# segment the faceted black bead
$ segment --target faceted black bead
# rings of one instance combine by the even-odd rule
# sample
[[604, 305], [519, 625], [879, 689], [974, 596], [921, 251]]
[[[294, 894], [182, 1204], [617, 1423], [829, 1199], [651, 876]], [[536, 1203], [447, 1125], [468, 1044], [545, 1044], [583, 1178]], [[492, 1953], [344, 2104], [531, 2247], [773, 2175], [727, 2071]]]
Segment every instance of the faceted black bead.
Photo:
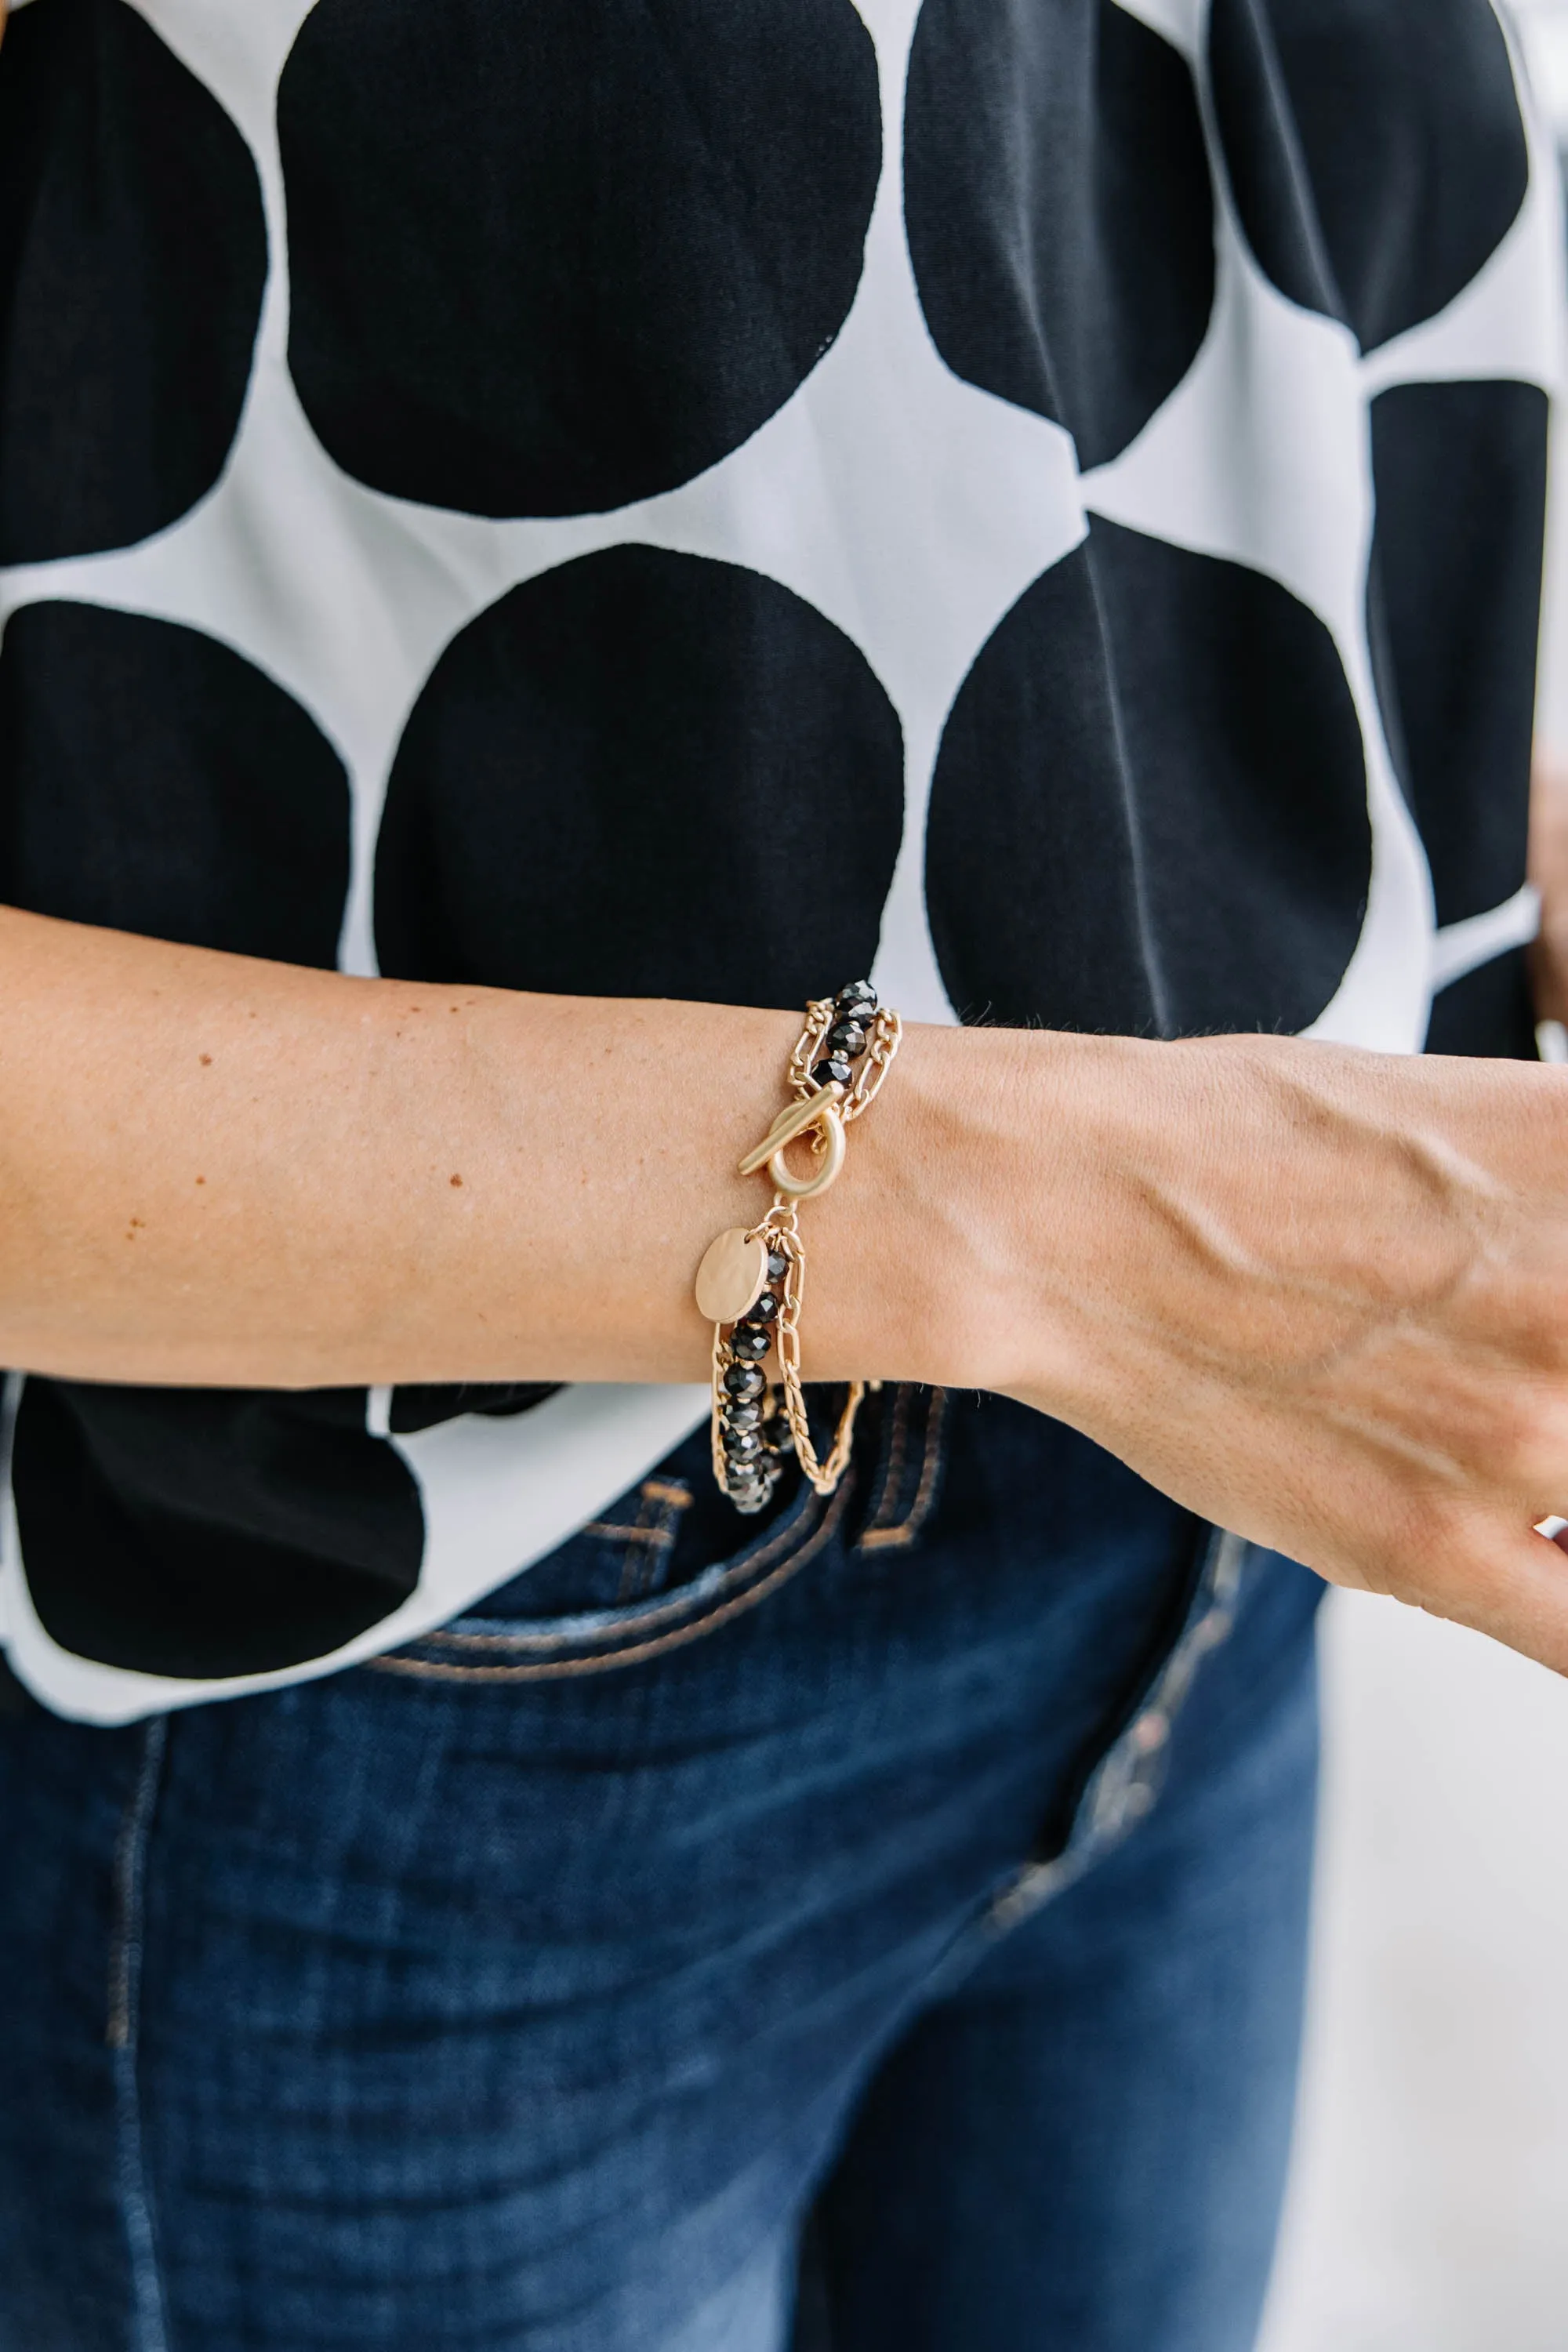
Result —
[[869, 1020], [878, 1009], [878, 993], [868, 982], [861, 980], [849, 983], [838, 992], [835, 1001], [841, 1013], [861, 1020]]
[[722, 1383], [727, 1394], [740, 1402], [751, 1402], [762, 1398], [767, 1387], [766, 1378], [755, 1363], [743, 1361], [731, 1364], [724, 1372]]
[[771, 1291], [763, 1291], [748, 1310], [746, 1319], [751, 1322], [763, 1323], [772, 1323], [779, 1314], [779, 1301]]
[[770, 1250], [767, 1259], [767, 1273], [769, 1280], [774, 1282], [782, 1281], [788, 1271], [788, 1260], [783, 1253]]
[[851, 1059], [858, 1057], [865, 1052], [868, 1041], [867, 1030], [858, 1021], [847, 1018], [840, 1021], [828, 1032], [826, 1043], [834, 1052]]
[[815, 1065], [811, 1072], [812, 1080], [820, 1087], [834, 1080], [847, 1087], [852, 1082], [853, 1074], [850, 1062], [844, 1055], [837, 1053]]
[[787, 1417], [782, 1414], [773, 1414], [763, 1424], [762, 1436], [764, 1444], [779, 1455], [790, 1455], [795, 1450], [794, 1438]]
[[766, 1356], [772, 1343], [772, 1335], [763, 1325], [749, 1322], [743, 1322], [736, 1325], [731, 1335], [730, 1346], [733, 1354], [740, 1358], [758, 1360]]
[[755, 1460], [763, 1452], [763, 1439], [757, 1431], [726, 1429], [723, 1434], [723, 1448], [732, 1464]]
[[743, 1402], [732, 1401], [726, 1405], [724, 1415], [724, 1425], [727, 1430], [745, 1431], [758, 1429], [763, 1420], [763, 1406], [757, 1402]]

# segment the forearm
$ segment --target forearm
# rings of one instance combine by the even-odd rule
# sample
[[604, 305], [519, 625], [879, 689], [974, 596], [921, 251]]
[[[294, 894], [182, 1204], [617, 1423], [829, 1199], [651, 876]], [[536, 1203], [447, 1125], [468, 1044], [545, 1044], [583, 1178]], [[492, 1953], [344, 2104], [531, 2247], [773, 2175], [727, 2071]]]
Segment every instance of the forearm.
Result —
[[[702, 1378], [710, 1338], [690, 1301], [692, 1270], [714, 1231], [757, 1217], [768, 1195], [735, 1164], [776, 1112], [799, 1013], [679, 1003], [567, 999], [350, 979], [0, 912], [0, 1360], [72, 1377], [281, 1387], [405, 1381]], [[809, 1210], [808, 1376], [973, 1377], [964, 1332], [984, 1328], [989, 1220], [981, 1213], [988, 1101], [1005, 1102], [1016, 1040], [923, 1029], [910, 1033], [892, 1084], [855, 1133], [845, 1179]]]

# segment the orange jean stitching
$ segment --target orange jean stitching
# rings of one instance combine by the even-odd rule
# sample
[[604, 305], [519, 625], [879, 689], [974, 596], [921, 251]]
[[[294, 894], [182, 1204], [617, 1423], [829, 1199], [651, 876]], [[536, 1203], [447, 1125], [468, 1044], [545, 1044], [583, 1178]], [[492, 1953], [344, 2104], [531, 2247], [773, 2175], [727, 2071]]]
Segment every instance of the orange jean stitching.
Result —
[[[586, 1522], [578, 1533], [607, 1539], [643, 1542], [658, 1546], [672, 1544], [679, 1530], [671, 1516], [689, 1508], [693, 1498], [689, 1488], [677, 1484], [652, 1479], [645, 1481], [641, 1489], [642, 1501], [640, 1520], [633, 1525], [599, 1521]], [[659, 1518], [650, 1525], [646, 1517], [650, 1502], [663, 1507]]]
[[[648, 1597], [649, 1588], [658, 1572], [664, 1547], [645, 1545], [640, 1554], [635, 1542], [627, 1542], [623, 1555], [617, 1604], [627, 1607]], [[659, 1501], [652, 1482], [645, 1482], [641, 1490], [637, 1528], [646, 1537], [662, 1533], [672, 1538], [672, 1515], [667, 1505]]]
[[[523, 1631], [502, 1633], [471, 1633], [439, 1628], [420, 1638], [424, 1643], [462, 1649], [552, 1649], [582, 1642], [581, 1635]], [[809, 1521], [812, 1500], [809, 1491], [804, 1491], [797, 1508], [757, 1549], [732, 1562], [723, 1577], [720, 1591], [740, 1583], [780, 1556], [792, 1542], [804, 1542], [803, 1522]], [[639, 1626], [676, 1617], [698, 1604], [689, 1588], [639, 1614]], [[619, 1638], [615, 1627], [605, 1628], [599, 1638], [608, 1641]]]
[[862, 1548], [868, 1539], [870, 1531], [880, 1527], [889, 1509], [895, 1507], [900, 1481], [907, 1445], [909, 1410], [913, 1389], [901, 1382], [894, 1392], [893, 1421], [885, 1468], [874, 1507], [868, 1517], [867, 1529], [859, 1540]]
[[[427, 1679], [493, 1682], [562, 1678], [595, 1673], [634, 1663], [688, 1643], [757, 1604], [813, 1559], [834, 1533], [851, 1488], [846, 1480], [815, 1530], [763, 1579], [693, 1622], [646, 1642], [601, 1656], [520, 1665], [468, 1665], [389, 1655], [368, 1660], [371, 1668]], [[449, 1639], [493, 1644], [509, 1637], [446, 1637]]]
[[897, 1525], [878, 1525], [868, 1528], [861, 1539], [862, 1549], [905, 1548], [912, 1543], [920, 1532], [931, 1507], [942, 1454], [942, 1439], [947, 1403], [947, 1392], [939, 1387], [930, 1391], [927, 1411], [924, 1455], [917, 1491], [906, 1518]]

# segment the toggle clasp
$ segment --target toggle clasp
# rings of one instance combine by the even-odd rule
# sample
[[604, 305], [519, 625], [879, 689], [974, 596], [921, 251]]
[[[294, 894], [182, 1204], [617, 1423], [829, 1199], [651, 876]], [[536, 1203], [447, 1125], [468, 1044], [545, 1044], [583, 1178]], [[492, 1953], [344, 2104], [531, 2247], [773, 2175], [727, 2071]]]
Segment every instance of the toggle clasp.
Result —
[[[794, 1200], [804, 1200], [826, 1192], [837, 1179], [845, 1161], [846, 1139], [840, 1105], [847, 1090], [839, 1081], [832, 1080], [818, 1092], [786, 1106], [775, 1119], [765, 1139], [739, 1162], [741, 1174], [752, 1174], [766, 1164], [775, 1189]], [[789, 1144], [813, 1127], [818, 1130], [812, 1148], [823, 1163], [809, 1178], [796, 1178], [788, 1168], [784, 1155]]]

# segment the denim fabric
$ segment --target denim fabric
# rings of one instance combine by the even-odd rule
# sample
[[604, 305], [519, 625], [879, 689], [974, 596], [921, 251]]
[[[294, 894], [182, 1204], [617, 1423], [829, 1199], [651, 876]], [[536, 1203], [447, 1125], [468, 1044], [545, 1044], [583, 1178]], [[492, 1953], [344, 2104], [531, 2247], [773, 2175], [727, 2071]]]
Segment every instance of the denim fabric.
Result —
[[0, 1720], [0, 2347], [14, 2352], [1246, 2352], [1257, 2328], [1282, 2179], [1296, 2060], [1315, 1769], [1312, 1578], [1207, 1531], [1077, 1435], [1007, 1403], [900, 1389], [872, 1402], [852, 1478], [829, 1505], [797, 1488], [759, 1527], [715, 1502], [697, 1439], [599, 1523], [457, 1625], [369, 1668], [109, 1733], [62, 1722], [26, 1703]]

